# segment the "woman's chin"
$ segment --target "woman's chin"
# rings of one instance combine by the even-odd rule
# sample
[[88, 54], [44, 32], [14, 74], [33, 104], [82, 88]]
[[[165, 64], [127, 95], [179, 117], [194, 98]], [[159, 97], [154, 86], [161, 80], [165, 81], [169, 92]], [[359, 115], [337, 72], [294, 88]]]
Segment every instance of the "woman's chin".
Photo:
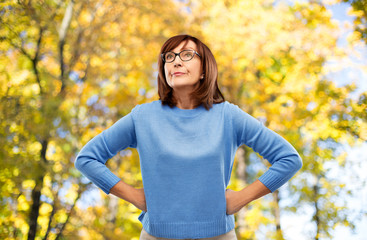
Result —
[[191, 89], [195, 88], [195, 87], [197, 83], [190, 83], [176, 79], [177, 80], [172, 80], [169, 82], [168, 83], [169, 86], [174, 89]]

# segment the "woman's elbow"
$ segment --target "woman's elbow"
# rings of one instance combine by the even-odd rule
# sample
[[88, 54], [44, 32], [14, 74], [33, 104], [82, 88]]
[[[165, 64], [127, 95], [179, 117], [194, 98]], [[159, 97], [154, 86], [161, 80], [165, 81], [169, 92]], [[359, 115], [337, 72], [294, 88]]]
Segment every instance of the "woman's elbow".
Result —
[[84, 164], [83, 158], [79, 155], [78, 155], [75, 160], [74, 165], [77, 170], [81, 171], [81, 170], [83, 167], [85, 163]]
[[297, 155], [294, 162], [294, 168], [297, 172], [298, 171], [302, 168], [303, 164], [302, 158], [298, 155]]

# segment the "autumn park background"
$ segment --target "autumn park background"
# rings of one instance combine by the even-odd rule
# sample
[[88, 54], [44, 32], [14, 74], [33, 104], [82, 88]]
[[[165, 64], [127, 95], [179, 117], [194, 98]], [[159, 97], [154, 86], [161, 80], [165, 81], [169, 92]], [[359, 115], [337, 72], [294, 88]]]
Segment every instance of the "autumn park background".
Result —
[[[132, 205], [111, 195], [106, 195], [92, 184], [75, 169], [74, 162], [76, 155], [84, 144], [130, 111], [135, 105], [158, 99], [156, 82], [158, 53], [162, 44], [171, 36], [186, 33], [196, 36], [208, 45], [215, 55], [219, 69], [219, 85], [227, 100], [236, 104], [292, 143], [303, 158], [303, 168], [291, 181], [274, 193], [252, 203], [236, 214], [236, 232], [240, 239], [367, 239], [366, 154], [361, 154], [366, 147], [367, 133], [367, 65], [366, 56], [367, 32], [366, 28], [367, 4], [365, 0], [325, 0], [293, 1], [259, 0], [255, 1], [215, 0], [128, 0], [124, 1], [110, 0], [41, 0], [5, 0], [0, 3], [0, 230], [0, 239], [107, 239], [111, 240], [138, 239], [142, 227], [137, 218], [140, 211]], [[267, 162], [244, 145], [237, 152], [230, 188], [238, 190], [254, 180], [268, 168]], [[126, 149], [107, 162], [108, 167], [126, 182], [137, 187], [142, 187], [138, 154], [135, 149]], [[338, 20], [337, 9], [345, 10], [346, 21]]]

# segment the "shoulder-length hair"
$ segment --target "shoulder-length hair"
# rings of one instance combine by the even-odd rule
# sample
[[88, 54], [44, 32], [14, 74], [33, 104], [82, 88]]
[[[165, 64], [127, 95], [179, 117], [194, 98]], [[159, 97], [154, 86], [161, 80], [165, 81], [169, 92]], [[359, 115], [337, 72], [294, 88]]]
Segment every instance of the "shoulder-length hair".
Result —
[[220, 103], [225, 101], [224, 97], [218, 87], [217, 80], [218, 75], [217, 64], [215, 59], [212, 53], [208, 47], [198, 39], [192, 36], [188, 35], [177, 35], [167, 40], [163, 45], [160, 52], [158, 60], [158, 67], [159, 71], [157, 80], [158, 84], [158, 93], [162, 104], [166, 104], [171, 107], [176, 106], [177, 102], [173, 95], [173, 89], [167, 84], [165, 76], [164, 63], [163, 59], [161, 58], [161, 54], [170, 51], [175, 48], [183, 42], [187, 42], [190, 40], [196, 44], [197, 50], [201, 57], [201, 61], [202, 71], [204, 75], [204, 79], [200, 79], [200, 83], [197, 88], [195, 88], [191, 94], [191, 98], [194, 99], [194, 107], [198, 107], [202, 104], [208, 110], [211, 108], [213, 103], [215, 104]]

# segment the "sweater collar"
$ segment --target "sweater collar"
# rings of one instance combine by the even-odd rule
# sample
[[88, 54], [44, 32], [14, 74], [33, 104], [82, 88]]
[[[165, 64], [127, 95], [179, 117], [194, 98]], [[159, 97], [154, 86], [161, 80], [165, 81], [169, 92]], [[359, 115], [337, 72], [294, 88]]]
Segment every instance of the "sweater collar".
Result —
[[183, 109], [179, 108], [176, 106], [172, 107], [172, 108], [167, 105], [162, 105], [163, 108], [167, 110], [171, 113], [178, 116], [185, 117], [193, 117], [197, 116], [206, 111], [207, 111], [203, 105], [201, 105], [193, 109]]

